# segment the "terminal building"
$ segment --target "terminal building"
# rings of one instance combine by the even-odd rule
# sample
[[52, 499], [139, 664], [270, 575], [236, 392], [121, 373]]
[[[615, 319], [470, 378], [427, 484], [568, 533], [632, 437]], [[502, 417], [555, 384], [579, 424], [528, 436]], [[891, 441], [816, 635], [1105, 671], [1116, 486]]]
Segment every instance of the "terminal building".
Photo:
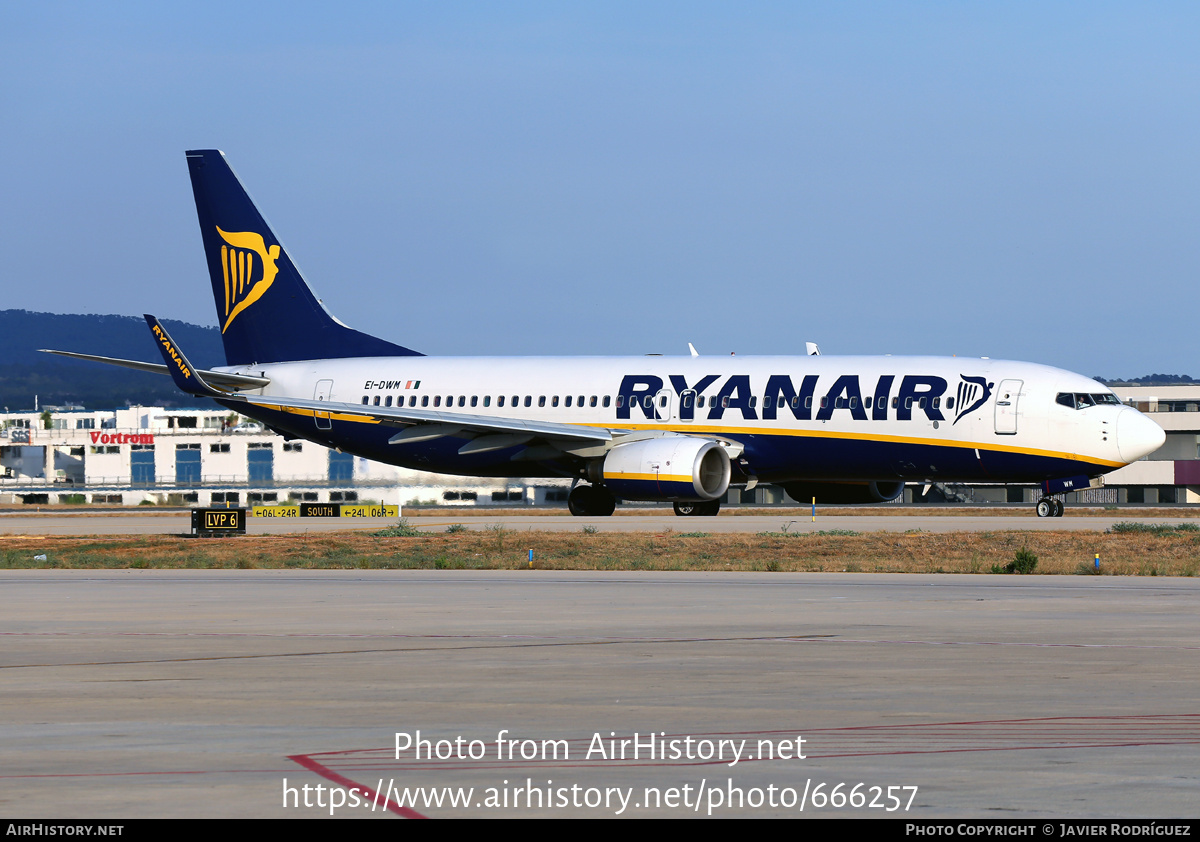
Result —
[[[568, 479], [482, 479], [425, 473], [382, 464], [300, 440], [289, 441], [253, 422], [221, 409], [182, 409], [135, 406], [105, 411], [62, 408], [0, 414], [0, 505], [23, 504], [206, 505], [219, 504], [248, 505], [295, 502], [370, 502], [407, 507], [426, 505], [564, 505], [572, 482]], [[1116, 504], [1200, 504], [1200, 384], [1178, 386], [1114, 388], [1120, 399], [1146, 413], [1167, 432], [1164, 447], [1144, 459], [1104, 476], [1104, 486], [1067, 494], [1067, 503]], [[1037, 486], [931, 484], [906, 487], [902, 503], [1034, 503], [1041, 494]], [[731, 488], [724, 502], [728, 505], [767, 505], [791, 503], [781, 488], [767, 485], [751, 489]]]
[[449, 476], [397, 468], [298, 439], [289, 441], [254, 422], [222, 409], [183, 409], [137, 406], [101, 411], [53, 407], [41, 412], [0, 413], [0, 504], [247, 505], [296, 502], [375, 503], [390, 505], [531, 505], [566, 502], [570, 480], [481, 479]]

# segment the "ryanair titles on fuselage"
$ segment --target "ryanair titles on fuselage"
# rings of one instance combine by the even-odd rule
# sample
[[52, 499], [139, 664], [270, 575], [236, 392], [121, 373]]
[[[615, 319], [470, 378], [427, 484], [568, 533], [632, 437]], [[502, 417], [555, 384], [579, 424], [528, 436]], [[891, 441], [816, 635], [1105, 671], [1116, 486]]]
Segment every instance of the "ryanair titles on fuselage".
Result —
[[[886, 374], [862, 384], [859, 374], [841, 374], [826, 386], [816, 374], [803, 375], [798, 386], [789, 374], [769, 375], [762, 389], [752, 387], [750, 375], [732, 374], [718, 385], [721, 375], [709, 374], [688, 385], [684, 375], [668, 375], [670, 387], [678, 398], [692, 392], [698, 400], [679, 402], [678, 411], [680, 420], [692, 420], [700, 413], [706, 420], [724, 420], [727, 413], [737, 412], [745, 420], [774, 420], [789, 413], [797, 420], [830, 420], [839, 409], [859, 421], [912, 420], [914, 410], [923, 413], [931, 421], [946, 421], [943, 408], [952, 413], [955, 421], [985, 404], [991, 395], [994, 384], [982, 378], [960, 375], [965, 383], [979, 387], [967, 392], [973, 400], [965, 406], [961, 394], [956, 407], [954, 398], [942, 399], [949, 386], [945, 378], [934, 375], [903, 375], [894, 393], [897, 375]], [[640, 418], [661, 419], [655, 397], [667, 386], [662, 377], [648, 374], [623, 376], [616, 411], [618, 421]], [[711, 395], [702, 407], [699, 397]]]
[[[961, 374], [959, 383], [951, 385], [943, 376], [918, 374], [869, 376], [845, 373], [837, 376], [773, 374], [766, 376], [707, 374], [690, 383], [685, 375], [626, 374], [618, 387], [615, 411], [617, 421], [666, 420], [660, 400], [663, 389], [669, 389], [680, 420], [727, 420], [731, 415], [746, 420], [773, 420], [790, 417], [796, 420], [830, 420], [838, 413], [860, 421], [912, 420], [915, 412], [931, 421], [956, 423], [959, 419], [985, 405], [992, 396], [995, 383], [984, 377]], [[422, 380], [364, 380], [363, 391], [420, 390], [427, 394], [442, 391], [439, 386], [421, 388]]]

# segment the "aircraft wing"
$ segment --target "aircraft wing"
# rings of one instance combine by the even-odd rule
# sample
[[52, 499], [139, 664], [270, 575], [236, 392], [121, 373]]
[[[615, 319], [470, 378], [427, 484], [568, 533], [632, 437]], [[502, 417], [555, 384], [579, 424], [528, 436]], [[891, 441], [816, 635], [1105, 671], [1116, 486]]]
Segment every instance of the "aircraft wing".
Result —
[[[237, 390], [247, 390], [263, 388], [271, 383], [268, 378], [207, 370], [198, 370], [204, 379], [216, 387]], [[41, 352], [112, 365], [159, 374], [167, 375], [171, 372], [166, 365], [110, 357], [47, 349], [40, 349]]]
[[310, 415], [317, 419], [343, 415], [365, 418], [381, 423], [407, 427], [388, 440], [393, 444], [411, 443], [459, 434], [472, 439], [461, 447], [459, 453], [483, 452], [521, 445], [534, 439], [563, 441], [568, 449], [597, 445], [612, 440], [613, 434], [608, 429], [532, 420], [466, 414], [400, 407], [383, 407], [299, 398], [232, 394], [215, 389], [209, 382], [209, 373], [195, 369], [155, 316], [147, 314], [145, 318], [163, 357], [165, 370], [171, 375], [180, 389], [190, 394], [222, 400], [227, 407], [241, 403]]
[[307, 399], [252, 395], [244, 396], [222, 396], [227, 403], [236, 401], [264, 407], [296, 411], [303, 415], [326, 416], [355, 416], [405, 428], [392, 437], [391, 444], [410, 443], [463, 433], [482, 437], [466, 445], [462, 453], [477, 452], [520, 444], [535, 438], [565, 440], [581, 443], [601, 443], [611, 441], [615, 433], [609, 429], [552, 422], [401, 407], [384, 407]]

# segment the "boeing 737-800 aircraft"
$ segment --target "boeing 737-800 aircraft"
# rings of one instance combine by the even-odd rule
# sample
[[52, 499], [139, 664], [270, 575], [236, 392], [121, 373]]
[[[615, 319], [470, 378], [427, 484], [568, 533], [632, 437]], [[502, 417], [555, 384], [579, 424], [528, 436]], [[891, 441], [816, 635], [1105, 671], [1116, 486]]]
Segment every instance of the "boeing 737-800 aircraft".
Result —
[[277, 431], [371, 459], [416, 469], [469, 476], [575, 478], [568, 507], [576, 515], [611, 515], [617, 499], [674, 502], [677, 514], [715, 515], [729, 486], [777, 483], [799, 502], [881, 502], [897, 498], [906, 482], [1040, 483], [1044, 494], [1036, 509], [1041, 516], [1062, 514], [1061, 492], [1088, 486], [1098, 477], [1158, 449], [1166, 438], [1161, 428], [1090, 378], [1048, 366], [987, 359], [883, 356], [662, 357], [435, 358], [351, 329], [324, 310], [218, 150], [186, 152], [227, 365], [213, 370], [196, 370], [154, 316], [146, 316], [166, 365], [55, 351], [69, 356], [171, 374], [182, 391], [212, 399]]

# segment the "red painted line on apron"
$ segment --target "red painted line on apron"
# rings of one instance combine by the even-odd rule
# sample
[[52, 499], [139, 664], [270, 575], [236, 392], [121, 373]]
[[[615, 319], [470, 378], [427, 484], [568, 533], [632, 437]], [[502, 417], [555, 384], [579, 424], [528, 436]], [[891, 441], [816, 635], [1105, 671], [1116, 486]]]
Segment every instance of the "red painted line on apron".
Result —
[[[375, 790], [362, 785], [331, 770], [306, 755], [292, 755], [289, 759], [317, 774], [325, 778], [348, 788], [353, 788], [370, 796], [373, 801], [380, 795]], [[384, 794], [384, 808], [406, 818], [419, 819], [429, 818], [412, 809], [398, 804]]]

